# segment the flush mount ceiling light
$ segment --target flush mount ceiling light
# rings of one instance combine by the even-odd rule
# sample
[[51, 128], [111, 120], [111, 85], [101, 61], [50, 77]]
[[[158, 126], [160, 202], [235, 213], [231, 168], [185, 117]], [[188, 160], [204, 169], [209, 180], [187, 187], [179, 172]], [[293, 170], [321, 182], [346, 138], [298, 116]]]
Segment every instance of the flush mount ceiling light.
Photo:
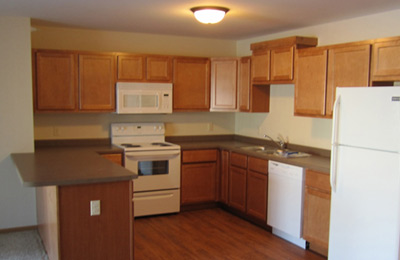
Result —
[[214, 24], [219, 22], [223, 19], [225, 15], [229, 10], [229, 9], [224, 7], [206, 6], [200, 6], [198, 7], [194, 7], [190, 9], [194, 14], [195, 18], [200, 22], [206, 24]]

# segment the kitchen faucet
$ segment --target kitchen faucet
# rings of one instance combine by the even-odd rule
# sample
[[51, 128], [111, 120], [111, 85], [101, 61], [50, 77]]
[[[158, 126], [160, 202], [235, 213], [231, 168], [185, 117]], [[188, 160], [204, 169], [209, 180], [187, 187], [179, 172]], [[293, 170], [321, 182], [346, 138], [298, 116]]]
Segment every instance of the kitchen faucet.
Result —
[[264, 137], [270, 140], [281, 149], [284, 150], [287, 148], [288, 141], [288, 137], [286, 141], [285, 140], [280, 133], [278, 136], [278, 142], [276, 141], [272, 138], [266, 134], [264, 134]]

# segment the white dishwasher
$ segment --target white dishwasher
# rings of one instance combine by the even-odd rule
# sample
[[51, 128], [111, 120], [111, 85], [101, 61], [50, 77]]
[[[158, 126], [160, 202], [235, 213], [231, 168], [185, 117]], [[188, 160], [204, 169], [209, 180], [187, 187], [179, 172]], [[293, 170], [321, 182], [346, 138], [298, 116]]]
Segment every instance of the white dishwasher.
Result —
[[272, 233], [296, 245], [305, 249], [306, 247], [306, 241], [300, 237], [302, 237], [302, 221], [303, 199], [304, 175], [304, 169], [300, 167], [273, 161], [269, 161], [268, 170], [269, 179], [268, 180], [268, 201], [267, 222], [272, 228]]

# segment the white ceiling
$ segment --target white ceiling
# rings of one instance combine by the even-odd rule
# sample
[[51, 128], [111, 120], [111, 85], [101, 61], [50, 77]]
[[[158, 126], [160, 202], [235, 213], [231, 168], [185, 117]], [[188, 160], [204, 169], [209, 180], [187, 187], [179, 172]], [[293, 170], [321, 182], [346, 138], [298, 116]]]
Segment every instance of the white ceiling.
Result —
[[[308, 26], [392, 10], [400, 8], [400, 0], [229, 0], [202, 1], [198, 0], [0, 0], [0, 15], [33, 17], [33, 25], [53, 25], [94, 29], [172, 35], [204, 37], [226, 39], [242, 39]], [[201, 5], [216, 5], [231, 8], [222, 23], [212, 25], [206, 25], [197, 23], [189, 8]]]

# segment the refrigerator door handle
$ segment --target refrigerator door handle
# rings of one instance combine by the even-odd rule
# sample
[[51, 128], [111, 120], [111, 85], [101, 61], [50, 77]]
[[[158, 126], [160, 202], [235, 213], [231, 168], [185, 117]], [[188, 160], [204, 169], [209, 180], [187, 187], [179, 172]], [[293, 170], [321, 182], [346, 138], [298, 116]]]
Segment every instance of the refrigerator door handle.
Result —
[[330, 182], [332, 190], [335, 194], [336, 191], [337, 169], [337, 146], [338, 132], [340, 113], [339, 115], [340, 107], [340, 102], [341, 98], [340, 95], [338, 95], [334, 104], [333, 113], [333, 131], [332, 135], [331, 152], [331, 165]]

